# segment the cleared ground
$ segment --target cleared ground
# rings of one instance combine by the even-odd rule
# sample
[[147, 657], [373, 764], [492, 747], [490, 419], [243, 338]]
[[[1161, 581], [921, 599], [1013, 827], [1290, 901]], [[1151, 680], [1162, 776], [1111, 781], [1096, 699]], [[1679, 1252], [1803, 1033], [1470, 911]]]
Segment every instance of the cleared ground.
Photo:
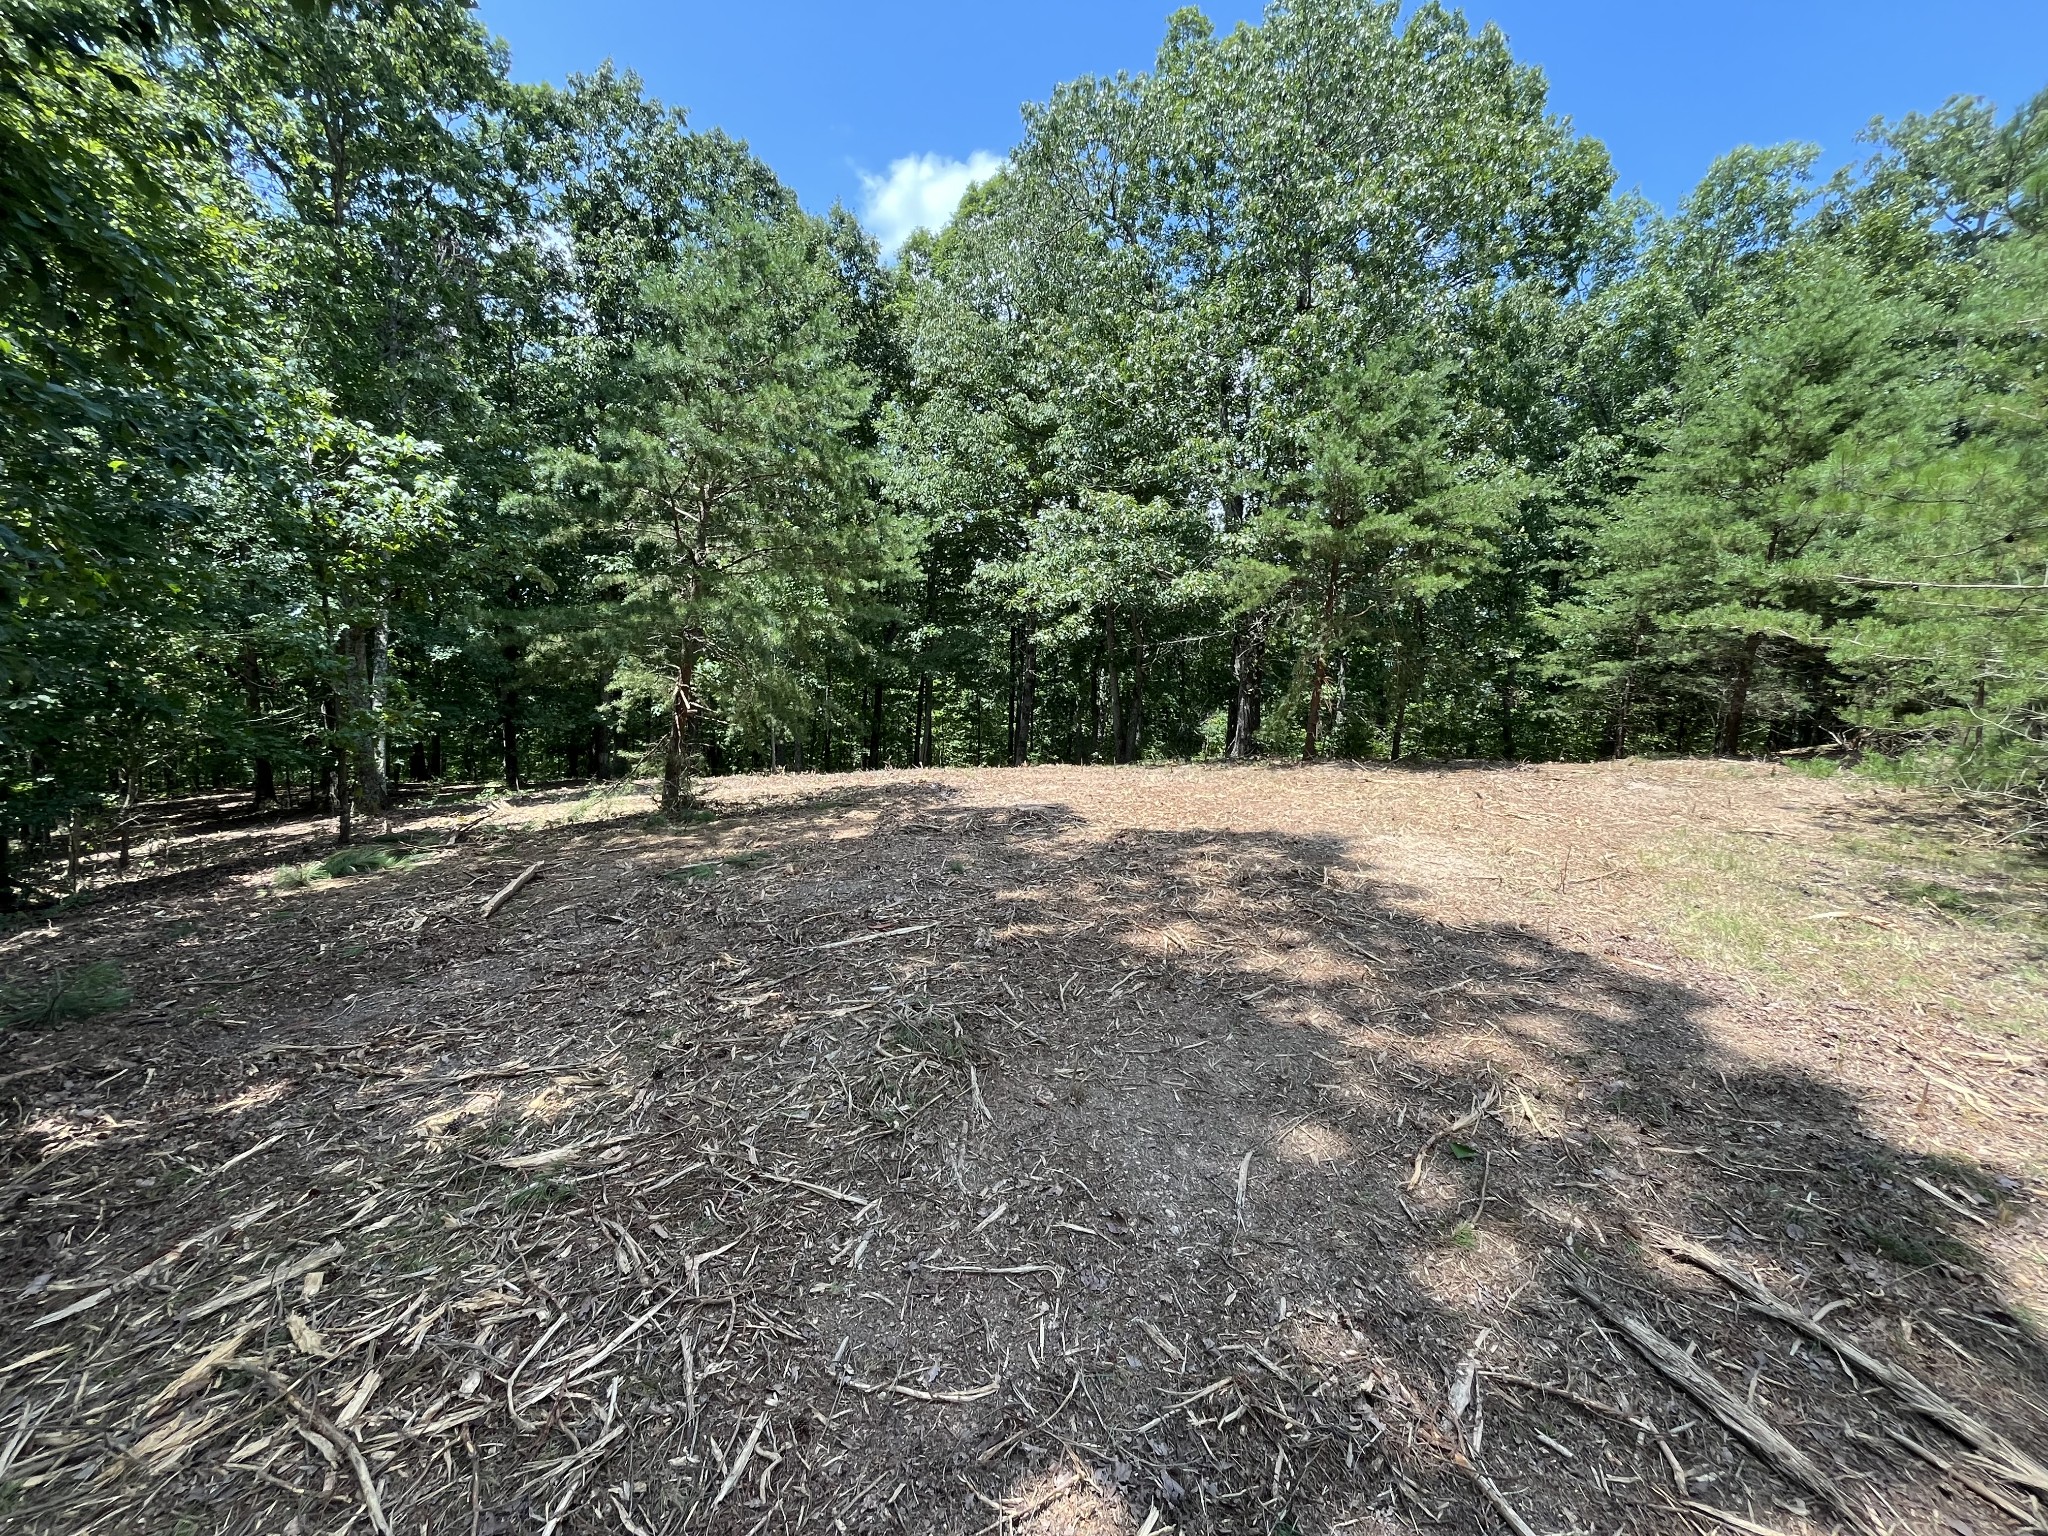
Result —
[[[0, 973], [22, 999], [112, 961], [134, 995], [124, 1007], [0, 1041], [8, 1159], [0, 1192], [0, 1508], [12, 1529], [60, 1532], [1203, 1532], [2020, 1530], [2048, 1499], [2047, 1016], [2041, 867], [1930, 799], [1758, 766], [1632, 763], [1549, 768], [1138, 768], [909, 773], [719, 781], [697, 825], [653, 825], [643, 797], [569, 790], [401, 813], [393, 868], [306, 881], [317, 828], [288, 820], [223, 826], [191, 807], [168, 858], [74, 909], [0, 937]], [[539, 874], [488, 919], [483, 902], [536, 861]]]

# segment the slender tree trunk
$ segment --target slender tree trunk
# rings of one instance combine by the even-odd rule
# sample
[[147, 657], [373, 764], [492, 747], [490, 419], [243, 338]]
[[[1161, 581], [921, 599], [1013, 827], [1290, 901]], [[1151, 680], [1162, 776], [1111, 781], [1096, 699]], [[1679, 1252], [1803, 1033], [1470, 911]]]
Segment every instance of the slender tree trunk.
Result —
[[425, 743], [417, 739], [411, 744], [409, 754], [408, 777], [415, 782], [424, 782], [429, 776]]
[[1126, 716], [1126, 761], [1137, 762], [1141, 756], [1144, 724], [1147, 653], [1144, 625], [1142, 615], [1133, 625], [1133, 657], [1131, 701]]
[[864, 766], [871, 770], [880, 769], [883, 765], [883, 753], [886, 699], [886, 684], [878, 678], [872, 685], [869, 729]]
[[1121, 765], [1126, 760], [1121, 687], [1117, 661], [1118, 638], [1116, 624], [1116, 607], [1110, 604], [1105, 614], [1105, 658], [1110, 716], [1109, 726], [1113, 761]]
[[1746, 636], [1738, 658], [1736, 673], [1730, 688], [1721, 737], [1721, 755], [1732, 757], [1740, 755], [1747, 710], [1747, 701], [1751, 689], [1756, 661], [1765, 637], [1761, 632], [1754, 632]]
[[1023, 643], [1017, 714], [1017, 725], [1011, 758], [1012, 766], [1023, 766], [1029, 761], [1035, 711], [1037, 679], [1037, 653], [1036, 640], [1027, 627]]
[[1642, 636], [1642, 624], [1639, 616], [1631, 638], [1631, 654], [1629, 664], [1623, 675], [1621, 694], [1618, 706], [1613, 759], [1619, 761], [1626, 757], [1631, 733], [1636, 664], [1640, 653]]
[[501, 738], [502, 772], [505, 787], [508, 791], [522, 789], [521, 764], [521, 733], [516, 711], [518, 702], [516, 693], [508, 693], [504, 698], [501, 709]]
[[932, 724], [933, 692], [931, 675], [927, 673], [920, 673], [918, 700], [918, 741], [915, 755], [919, 767], [928, 768], [932, 766], [933, 752], [933, 731]]
[[1327, 672], [1327, 653], [1319, 648], [1313, 666], [1310, 698], [1308, 704], [1303, 752], [1303, 761], [1314, 761], [1318, 754], [1318, 735], [1323, 705], [1323, 697]]
[[354, 721], [367, 726], [355, 744], [356, 776], [362, 807], [367, 814], [378, 815], [386, 809], [386, 757], [388, 740], [383, 719], [388, 699], [388, 629], [382, 613], [372, 624], [347, 626], [343, 639], [347, 654], [350, 711]]
[[335, 783], [334, 800], [337, 818], [337, 845], [344, 847], [349, 846], [352, 840], [352, 791], [349, 779], [349, 754], [344, 746], [336, 746], [333, 755], [333, 772]]
[[[243, 651], [241, 673], [249, 719], [253, 724], [262, 712], [260, 659], [254, 647], [250, 646]], [[276, 800], [274, 764], [268, 756], [260, 754], [253, 758], [253, 808], [259, 810]]]
[[1391, 731], [1389, 761], [1397, 761], [1402, 757], [1404, 748], [1405, 716], [1408, 703], [1408, 688], [1405, 678], [1399, 681], [1395, 711]]
[[437, 782], [445, 778], [445, 764], [442, 734], [438, 731], [431, 733], [429, 751], [429, 776]]
[[1234, 702], [1232, 731], [1228, 754], [1231, 759], [1244, 760], [1256, 755], [1260, 728], [1265, 614], [1254, 616], [1238, 634], [1233, 660]]
[[1014, 767], [1019, 763], [1018, 741], [1019, 737], [1019, 658], [1020, 626], [1012, 625], [1007, 633], [1005, 665], [1006, 713], [1004, 760]]
[[1348, 689], [1348, 659], [1345, 652], [1340, 651], [1335, 672], [1334, 685], [1335, 697], [1332, 708], [1332, 735], [1340, 752], [1345, 747], [1350, 716], [1350, 699]]
[[75, 896], [79, 892], [82, 848], [79, 814], [75, 807], [69, 811], [67, 826], [67, 883], [68, 893]]
[[10, 841], [5, 827], [0, 825], [0, 911], [13, 911], [16, 905], [16, 896], [11, 874], [10, 851]]
[[1501, 753], [1503, 761], [1513, 761], [1516, 757], [1516, 743], [1514, 733], [1514, 714], [1515, 698], [1513, 670], [1511, 666], [1504, 670], [1500, 685], [1501, 714], [1500, 721], [1501, 743]]
[[1099, 758], [1099, 745], [1101, 737], [1101, 668], [1099, 659], [1091, 662], [1089, 673], [1088, 715], [1089, 727], [1087, 760], [1091, 762]]
[[1328, 670], [1328, 645], [1334, 625], [1338, 587], [1336, 566], [1333, 562], [1326, 567], [1321, 617], [1304, 740], [1303, 761], [1313, 761], [1317, 755], [1323, 696]]
[[694, 671], [697, 660], [697, 646], [693, 636], [685, 640], [672, 691], [667, 732], [664, 745], [662, 786], [660, 804], [661, 814], [670, 821], [681, 819], [694, 805], [692, 774], [696, 732], [694, 685]]

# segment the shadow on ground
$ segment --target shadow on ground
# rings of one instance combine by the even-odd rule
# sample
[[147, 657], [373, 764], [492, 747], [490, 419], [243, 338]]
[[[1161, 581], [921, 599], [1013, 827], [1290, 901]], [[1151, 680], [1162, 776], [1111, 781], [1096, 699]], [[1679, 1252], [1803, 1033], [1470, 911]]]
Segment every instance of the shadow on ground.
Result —
[[[17, 1103], [0, 1280], [16, 1295], [0, 1398], [4, 1494], [23, 1530], [327, 1530], [381, 1518], [402, 1531], [1394, 1531], [1528, 1527], [1544, 1530], [2012, 1530], [2029, 1495], [1840, 1359], [1637, 1239], [1652, 1223], [1687, 1234], [2025, 1447], [2042, 1442], [2048, 1366], [1974, 1234], [2027, 1213], [2010, 1170], [1921, 1160], [1871, 1132], [1849, 1084], [1771, 1064], [1729, 1042], [1710, 996], [1516, 924], [1437, 918], [1430, 893], [1330, 838], [1117, 829], [1061, 803], [1001, 807], [945, 787], [848, 783], [812, 801], [769, 801], [678, 833], [619, 823], [526, 834], [416, 870], [318, 888], [207, 951], [218, 987], [255, 974], [230, 1030], [142, 1040], [115, 1023], [12, 1070]], [[1775, 1466], [1709, 1409], [1715, 1387], [1791, 1443]], [[530, 859], [551, 871], [492, 924], [476, 917], [477, 895]], [[1657, 1332], [1689, 1366], [1653, 1368], [1629, 1325]]]

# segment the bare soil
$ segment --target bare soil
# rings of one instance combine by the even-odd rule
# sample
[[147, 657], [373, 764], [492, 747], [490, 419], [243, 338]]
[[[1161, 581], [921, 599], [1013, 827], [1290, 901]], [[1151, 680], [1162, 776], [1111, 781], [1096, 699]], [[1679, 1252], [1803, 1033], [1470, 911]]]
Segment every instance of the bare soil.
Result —
[[[712, 783], [703, 821], [662, 827], [639, 792], [569, 789], [396, 814], [397, 867], [284, 889], [275, 872], [321, 854], [325, 827], [190, 808], [168, 858], [0, 936], [0, 979], [27, 993], [97, 961], [118, 963], [133, 998], [119, 1010], [0, 1040], [0, 1508], [10, 1529], [43, 1532], [1351, 1532], [2007, 1532], [2039, 1520], [2048, 1437], [2047, 1041], [2041, 1011], [2040, 868], [1929, 798], [1754, 766], [1631, 763], [1531, 768], [1167, 767], [775, 776]], [[540, 873], [489, 919], [483, 902], [534, 862]], [[1842, 1347], [1771, 1314], [1758, 1283]], [[1734, 1279], [1672, 1256], [1688, 1237]]]

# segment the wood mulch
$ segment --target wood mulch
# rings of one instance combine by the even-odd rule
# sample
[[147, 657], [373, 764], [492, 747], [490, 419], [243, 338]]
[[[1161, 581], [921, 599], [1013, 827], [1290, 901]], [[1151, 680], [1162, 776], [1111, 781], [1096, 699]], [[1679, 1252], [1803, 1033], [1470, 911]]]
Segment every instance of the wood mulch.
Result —
[[1934, 1006], [1833, 1012], [1688, 959], [1663, 936], [1641, 854], [1675, 833], [1747, 828], [1819, 848], [1831, 816], [1887, 813], [1873, 790], [1721, 764], [1571, 767], [1021, 769], [719, 780], [701, 823], [662, 828], [640, 798], [563, 791], [397, 814], [398, 867], [280, 890], [272, 870], [309, 854], [310, 823], [185, 839], [186, 862], [0, 934], [0, 973], [17, 988], [111, 960], [134, 993], [118, 1012], [0, 1040], [0, 1511], [22, 1532], [1023, 1532], [2007, 1532], [2038, 1522], [2048, 1495], [2042, 1160], [2048, 1055]]

